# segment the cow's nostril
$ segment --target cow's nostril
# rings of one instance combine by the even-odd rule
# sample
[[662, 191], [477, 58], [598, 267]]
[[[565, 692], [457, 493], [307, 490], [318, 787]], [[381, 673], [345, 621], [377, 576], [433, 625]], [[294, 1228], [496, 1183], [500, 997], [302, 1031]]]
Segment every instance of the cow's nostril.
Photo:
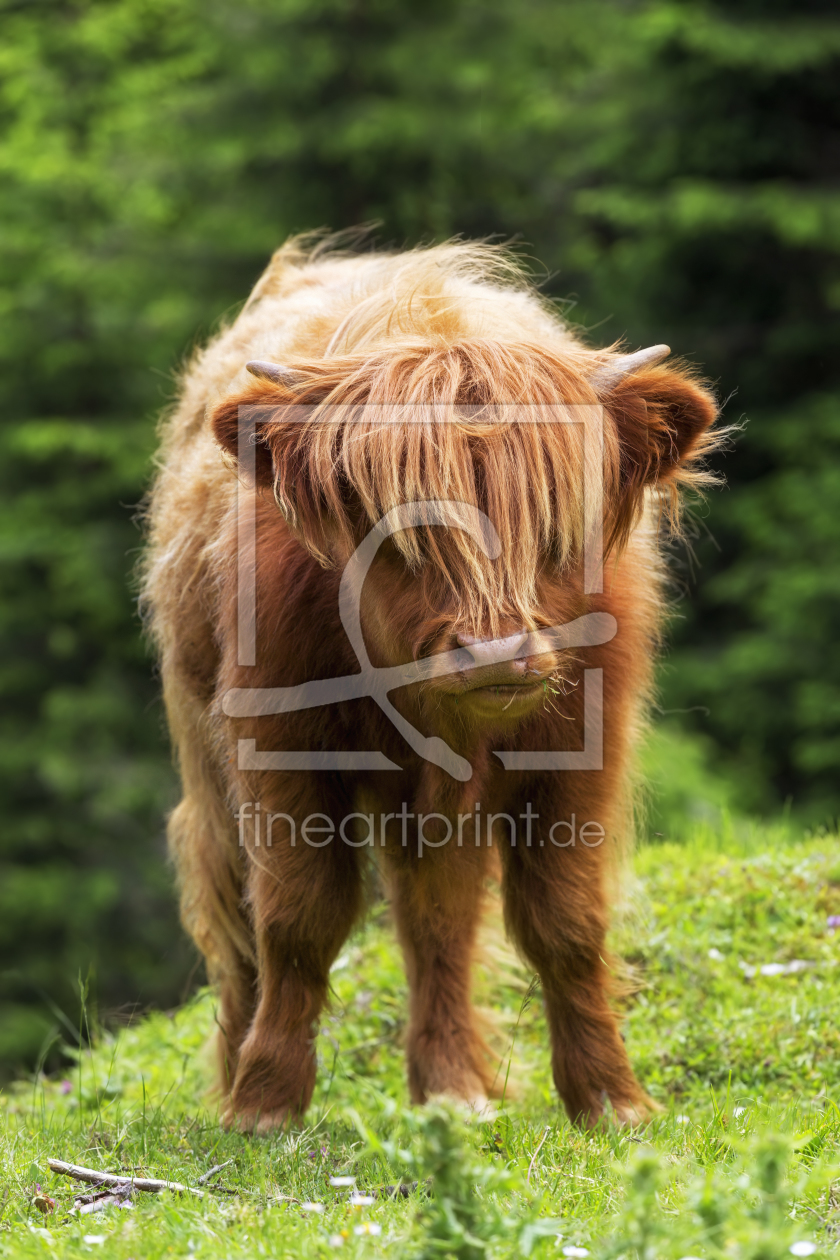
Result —
[[527, 637], [527, 631], [522, 630], [504, 638], [484, 640], [475, 638], [465, 634], [456, 635], [459, 645], [468, 651], [477, 665], [485, 665], [513, 660], [516, 656], [517, 652]]

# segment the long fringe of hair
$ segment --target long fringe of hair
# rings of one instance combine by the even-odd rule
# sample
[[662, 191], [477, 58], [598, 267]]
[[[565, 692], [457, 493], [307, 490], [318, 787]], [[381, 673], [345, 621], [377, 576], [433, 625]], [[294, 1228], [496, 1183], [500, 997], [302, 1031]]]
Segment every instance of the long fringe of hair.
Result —
[[[395, 533], [392, 541], [412, 571], [431, 566], [457, 603], [461, 622], [483, 632], [510, 617], [527, 626], [538, 624], [537, 582], [547, 563], [562, 569], [581, 555], [587, 525], [586, 506], [603, 498], [605, 553], [621, 548], [653, 491], [673, 527], [677, 527], [681, 487], [701, 488], [712, 480], [702, 458], [717, 442], [706, 430], [715, 403], [684, 365], [645, 369], [605, 391], [596, 378], [620, 350], [591, 350], [570, 334], [529, 285], [518, 259], [500, 247], [456, 242], [404, 254], [364, 256], [364, 284], [348, 303], [323, 356], [288, 361], [289, 383], [256, 385], [229, 402], [216, 417], [216, 432], [234, 422], [233, 407], [259, 407], [258, 440], [278, 505], [311, 552], [325, 565], [333, 563], [335, 542], [345, 554], [389, 510], [404, 503], [444, 501], [469, 504], [486, 513], [500, 538], [502, 554], [491, 560], [465, 530], [427, 526]], [[684, 412], [700, 398], [707, 411], [685, 449], [675, 450], [681, 435], [673, 429], [674, 391], [684, 391]], [[331, 259], [323, 244], [292, 242], [280, 253], [296, 271]], [[603, 404], [603, 460], [598, 432]]]

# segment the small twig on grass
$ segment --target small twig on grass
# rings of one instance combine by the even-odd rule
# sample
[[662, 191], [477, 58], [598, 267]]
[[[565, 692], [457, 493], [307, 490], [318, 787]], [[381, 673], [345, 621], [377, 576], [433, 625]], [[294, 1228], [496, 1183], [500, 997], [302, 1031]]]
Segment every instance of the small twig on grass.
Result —
[[115, 1187], [119, 1191], [130, 1190], [157, 1193], [166, 1190], [180, 1194], [188, 1193], [197, 1197], [204, 1197], [204, 1191], [177, 1182], [136, 1176], [123, 1176], [86, 1168], [55, 1159], [48, 1159], [48, 1165], [53, 1172], [69, 1176], [77, 1180], [94, 1185]]
[[828, 1218], [824, 1217], [812, 1207], [808, 1205], [804, 1205], [806, 1209], [815, 1217], [829, 1234], [836, 1236], [840, 1230], [836, 1221]]
[[[226, 1167], [235, 1162], [233, 1158], [213, 1167], [197, 1179], [197, 1185], [205, 1185], [210, 1179]], [[220, 1187], [214, 1187], [214, 1189], [223, 1189]]]
[[[368, 1193], [377, 1198], [407, 1198], [420, 1188], [421, 1183], [416, 1181], [409, 1183], [401, 1183], [397, 1185], [387, 1185], [371, 1189]], [[422, 1188], [425, 1194], [431, 1195], [431, 1179], [422, 1182]]]

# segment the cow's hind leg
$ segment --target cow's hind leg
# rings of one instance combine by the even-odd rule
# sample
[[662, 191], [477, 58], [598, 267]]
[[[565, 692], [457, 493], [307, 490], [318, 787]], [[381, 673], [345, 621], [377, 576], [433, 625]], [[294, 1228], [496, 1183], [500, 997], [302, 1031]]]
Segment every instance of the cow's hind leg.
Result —
[[217, 1025], [218, 1082], [223, 1099], [229, 1096], [237, 1070], [239, 1051], [254, 1014], [257, 993], [254, 943], [246, 908], [243, 904], [244, 855], [237, 845], [236, 828], [219, 792], [208, 774], [202, 782], [193, 776], [194, 794], [185, 797], [170, 816], [168, 828], [169, 847], [179, 875], [182, 921], [205, 958], [209, 978], [219, 994]]
[[256, 969], [249, 960], [233, 956], [224, 970], [218, 968], [212, 978], [219, 994], [219, 1008], [216, 1019], [217, 1027], [217, 1048], [219, 1081], [223, 1098], [227, 1099], [232, 1092], [238, 1068], [241, 1048], [253, 1019], [256, 1010], [258, 981]]

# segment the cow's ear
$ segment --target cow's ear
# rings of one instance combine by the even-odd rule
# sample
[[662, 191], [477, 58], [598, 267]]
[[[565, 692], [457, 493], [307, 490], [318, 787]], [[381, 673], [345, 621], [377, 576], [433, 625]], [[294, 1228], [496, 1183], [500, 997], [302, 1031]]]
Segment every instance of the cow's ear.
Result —
[[280, 409], [291, 400], [281, 387], [256, 385], [223, 401], [212, 414], [210, 422], [215, 439], [226, 453], [238, 463], [244, 446], [253, 446], [255, 479], [258, 485], [271, 485], [274, 480], [273, 456], [266, 436], [268, 427]]
[[315, 380], [304, 390], [284, 383], [265, 380], [222, 402], [212, 414], [210, 422], [214, 436], [224, 451], [240, 465], [245, 446], [253, 447], [255, 485], [270, 494], [293, 531], [323, 565], [335, 564], [334, 545], [351, 541], [351, 524], [340, 477], [336, 472], [332, 439], [333, 428], [330, 424], [311, 427], [306, 422], [327, 391]]
[[679, 520], [680, 487], [699, 489], [717, 481], [704, 467], [703, 457], [719, 444], [720, 436], [711, 430], [719, 411], [713, 393], [687, 370], [682, 368], [646, 367], [621, 377], [601, 398], [612, 420], [613, 454], [606, 537], [608, 548], [623, 544], [642, 510], [647, 489], [654, 487], [662, 491], [662, 501], [674, 527]]
[[237, 461], [242, 454], [242, 443], [255, 447], [255, 471], [257, 484], [268, 484], [277, 480], [273, 454], [267, 438], [269, 427], [273, 424], [276, 430], [278, 419], [291, 404], [314, 405], [323, 400], [329, 390], [318, 380], [318, 373], [306, 368], [293, 367], [254, 359], [245, 365], [254, 380], [249, 390], [225, 400], [213, 413], [211, 424], [216, 440]]
[[685, 370], [653, 366], [625, 376], [612, 387], [603, 402], [613, 419], [619, 446], [619, 478], [622, 491], [632, 494], [654, 484], [665, 488], [702, 481], [699, 462], [718, 440], [709, 432], [718, 414], [718, 408], [712, 392]]

